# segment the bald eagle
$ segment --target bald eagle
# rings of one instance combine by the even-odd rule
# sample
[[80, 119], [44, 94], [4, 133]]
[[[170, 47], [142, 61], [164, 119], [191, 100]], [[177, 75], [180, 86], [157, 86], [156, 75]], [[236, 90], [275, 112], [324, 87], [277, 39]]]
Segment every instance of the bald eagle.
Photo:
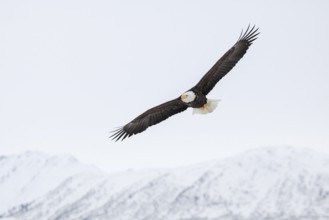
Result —
[[109, 137], [115, 140], [123, 140], [126, 138], [144, 131], [151, 126], [159, 123], [174, 115], [183, 111], [189, 107], [193, 108], [193, 113], [204, 114], [211, 113], [217, 106], [218, 100], [207, 99], [206, 95], [212, 90], [219, 80], [227, 74], [244, 55], [259, 33], [257, 28], [248, 26], [247, 30], [244, 32], [242, 31], [237, 41], [214, 65], [195, 86], [190, 89], [177, 98], [152, 108], [146, 111], [127, 124], [113, 131], [113, 134]]

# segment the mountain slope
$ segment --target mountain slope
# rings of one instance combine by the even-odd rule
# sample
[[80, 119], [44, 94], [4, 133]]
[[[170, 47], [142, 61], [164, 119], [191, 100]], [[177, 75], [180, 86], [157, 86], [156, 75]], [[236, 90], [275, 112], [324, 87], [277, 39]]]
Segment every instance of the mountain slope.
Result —
[[[194, 220], [198, 219], [257, 220], [273, 219], [277, 220], [300, 219], [329, 219], [329, 157], [318, 153], [290, 148], [266, 148], [247, 152], [245, 154], [223, 160], [209, 162], [192, 166], [168, 170], [152, 171], [126, 172], [118, 174], [106, 175], [96, 171], [79, 172], [58, 181], [57, 185], [45, 193], [38, 195], [22, 205], [20, 202], [16, 203], [16, 207], [2, 213], [3, 218], [21, 219], [62, 220], [84, 220], [88, 219], [99, 220], [118, 220], [122, 219], [147, 220]], [[2, 186], [0, 181], [0, 191]]]
[[97, 168], [90, 166], [80, 164], [75, 158], [69, 155], [49, 156], [36, 152], [27, 152], [22, 154], [9, 157], [1, 156], [0, 159], [0, 213], [4, 211], [12, 206], [25, 203], [35, 198], [43, 195], [59, 185], [62, 182], [69, 177], [81, 173], [102, 173]]

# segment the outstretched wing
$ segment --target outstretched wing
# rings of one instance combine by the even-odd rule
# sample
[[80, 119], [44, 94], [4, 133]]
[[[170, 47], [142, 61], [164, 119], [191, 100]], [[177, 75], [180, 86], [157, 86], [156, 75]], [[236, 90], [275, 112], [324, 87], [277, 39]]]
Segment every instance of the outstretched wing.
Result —
[[167, 119], [168, 118], [187, 109], [188, 107], [183, 101], [178, 98], [173, 100], [172, 100], [150, 109], [145, 112], [124, 126], [118, 129], [113, 131], [115, 133], [109, 137], [113, 138], [112, 139], [117, 141], [121, 139], [124, 140], [125, 138], [144, 131], [149, 127]]
[[244, 55], [253, 41], [257, 39], [257, 35], [259, 34], [258, 29], [254, 26], [250, 29], [249, 25], [247, 29], [244, 33], [242, 31], [238, 40], [233, 47], [226, 52], [214, 65], [203, 77], [197, 84], [195, 87], [200, 89], [205, 96], [212, 90], [219, 80], [227, 74], [236, 64]]

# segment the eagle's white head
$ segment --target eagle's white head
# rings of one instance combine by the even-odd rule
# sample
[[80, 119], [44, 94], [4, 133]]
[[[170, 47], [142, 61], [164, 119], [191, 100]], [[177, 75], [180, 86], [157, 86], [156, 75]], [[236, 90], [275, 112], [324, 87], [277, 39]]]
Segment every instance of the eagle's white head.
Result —
[[186, 103], [190, 103], [194, 101], [196, 97], [195, 93], [192, 91], [188, 91], [181, 95], [181, 100]]

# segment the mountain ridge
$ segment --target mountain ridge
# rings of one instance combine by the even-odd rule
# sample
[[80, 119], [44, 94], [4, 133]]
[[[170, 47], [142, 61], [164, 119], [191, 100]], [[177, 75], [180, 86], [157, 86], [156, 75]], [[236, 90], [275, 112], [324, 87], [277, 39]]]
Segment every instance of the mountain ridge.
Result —
[[[0, 218], [28, 219], [60, 220], [111, 219], [162, 220], [168, 219], [177, 220], [216, 219], [239, 220], [257, 220], [274, 219], [278, 220], [295, 219], [329, 219], [329, 160], [329, 156], [316, 152], [288, 147], [283, 148], [265, 148], [248, 151], [237, 156], [220, 160], [215, 160], [190, 166], [186, 166], [173, 169], [130, 171], [113, 174], [106, 174], [92, 169], [86, 172], [79, 168], [77, 173], [68, 176], [53, 188], [42, 195], [23, 203], [18, 203], [6, 211], [0, 212]], [[0, 179], [2, 175], [0, 167]], [[2, 186], [0, 181], [0, 193]]]

